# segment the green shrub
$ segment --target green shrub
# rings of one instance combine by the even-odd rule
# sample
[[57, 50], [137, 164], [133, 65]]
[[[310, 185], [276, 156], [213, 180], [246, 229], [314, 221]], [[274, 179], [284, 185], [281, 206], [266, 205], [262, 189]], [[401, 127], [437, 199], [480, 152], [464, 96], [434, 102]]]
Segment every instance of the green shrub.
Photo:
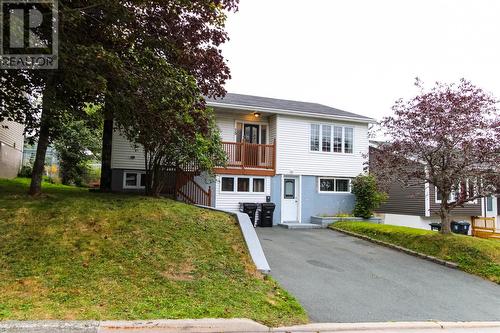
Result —
[[33, 171], [32, 165], [27, 164], [22, 166], [20, 171], [18, 175], [18, 177], [25, 178], [31, 178], [32, 174], [32, 169]]
[[380, 204], [387, 200], [387, 196], [385, 193], [378, 191], [377, 183], [375, 177], [372, 175], [359, 175], [353, 180], [352, 185], [352, 192], [356, 197], [356, 202], [353, 214], [357, 217], [361, 217], [367, 219], [372, 217], [374, 210], [379, 207]]

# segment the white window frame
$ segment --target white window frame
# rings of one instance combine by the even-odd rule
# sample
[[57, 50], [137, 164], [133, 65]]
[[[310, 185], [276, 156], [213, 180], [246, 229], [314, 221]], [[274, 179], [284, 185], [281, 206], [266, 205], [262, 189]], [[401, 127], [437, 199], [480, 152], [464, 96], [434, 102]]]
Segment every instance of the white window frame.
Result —
[[[236, 181], [238, 181], [233, 177], [221, 176], [220, 181], [220, 192], [225, 193], [234, 193], [235, 191]], [[222, 186], [222, 182], [223, 178], [233, 179], [233, 187], [232, 191], [223, 190]]]
[[[442, 203], [442, 199], [441, 201], [438, 197], [438, 190], [436, 186], [434, 186], [434, 191], [435, 203]], [[449, 197], [448, 202], [451, 202], [455, 201], [455, 192], [451, 192]]]
[[[348, 178], [334, 177], [318, 177], [317, 180], [317, 189], [318, 193], [323, 194], [348, 194], [352, 193], [352, 179]], [[321, 180], [323, 180], [324, 179], [333, 180], [334, 182], [334, 191], [322, 191], [321, 188]], [[347, 180], [348, 182], [348, 191], [337, 191], [336, 181], [338, 180]]]
[[[256, 177], [250, 176], [221, 176], [220, 181], [221, 185], [220, 186], [220, 192], [223, 193], [245, 194], [265, 194], [266, 192], [266, 178], [264, 177], [254, 176]], [[238, 179], [240, 178], [245, 178], [249, 179], [250, 184], [249, 185], [249, 191], [238, 191]], [[231, 191], [226, 191], [222, 190], [222, 178], [231, 178], [234, 180], [233, 185], [233, 190]], [[253, 180], [255, 179], [263, 179], [264, 181], [264, 191], [262, 192], [254, 192], [253, 185]]]
[[[438, 197], [438, 190], [436, 186], [434, 186], [435, 198], [435, 203], [442, 203], [442, 199], [441, 201]], [[449, 196], [448, 202], [452, 202], [456, 201], [456, 191], [455, 193], [454, 191], [450, 193], [450, 198]], [[477, 199], [475, 200], [466, 202], [465, 204], [476, 204], [478, 203]], [[469, 196], [469, 180], [467, 180], [466, 185], [467, 196], [468, 194]]]
[[[325, 123], [313, 122], [309, 124], [309, 136], [308, 140], [309, 152], [314, 153], [328, 154], [345, 155], [351, 156], [355, 154], [355, 126], [348, 126], [335, 123]], [[342, 127], [342, 152], [334, 152], [334, 132], [335, 127]], [[331, 126], [330, 139], [330, 145], [331, 143], [330, 151], [323, 151], [323, 141], [322, 143], [323, 126]], [[311, 150], [312, 127], [311, 125], [319, 125], [319, 150]], [[346, 127], [352, 129], [353, 134], [352, 139], [352, 153], [345, 153], [345, 131]], [[339, 192], [342, 193], [347, 193], [345, 192]]]
[[[140, 184], [141, 184], [142, 177], [145, 177], [146, 173], [143, 171], [136, 171], [128, 170], [123, 172], [123, 189], [145, 189], [145, 186], [141, 186]], [[130, 186], [126, 184], [127, 174], [136, 174], [137, 176], [137, 185], [135, 186]]]

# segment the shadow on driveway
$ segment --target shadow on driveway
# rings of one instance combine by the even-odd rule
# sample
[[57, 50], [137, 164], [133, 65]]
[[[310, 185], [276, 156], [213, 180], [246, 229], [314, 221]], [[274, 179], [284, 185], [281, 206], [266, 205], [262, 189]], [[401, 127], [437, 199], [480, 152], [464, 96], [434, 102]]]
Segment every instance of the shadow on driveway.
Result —
[[500, 286], [472, 275], [418, 258], [356, 238], [327, 229], [307, 230], [290, 230], [275, 228], [259, 228], [257, 232], [271, 267], [271, 275], [296, 297], [308, 312], [312, 322], [370, 322], [393, 321], [424, 321], [428, 320], [451, 321], [500, 321]]

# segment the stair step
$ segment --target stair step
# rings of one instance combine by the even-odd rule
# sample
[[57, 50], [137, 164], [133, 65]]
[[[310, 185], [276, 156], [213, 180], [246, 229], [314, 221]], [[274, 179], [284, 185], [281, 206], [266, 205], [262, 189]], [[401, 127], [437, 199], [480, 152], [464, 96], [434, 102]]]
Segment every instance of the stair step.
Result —
[[323, 227], [320, 225], [308, 223], [282, 223], [277, 226], [279, 226], [288, 229], [297, 229], [295, 230], [302, 229], [320, 229]]

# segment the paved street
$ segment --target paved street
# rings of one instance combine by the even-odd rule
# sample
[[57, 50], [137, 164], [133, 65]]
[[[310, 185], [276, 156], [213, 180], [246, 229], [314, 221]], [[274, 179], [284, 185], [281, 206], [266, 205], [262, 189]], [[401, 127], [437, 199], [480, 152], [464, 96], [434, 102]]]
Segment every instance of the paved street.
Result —
[[295, 295], [308, 312], [313, 322], [368, 322], [391, 321], [424, 321], [429, 320], [452, 321], [500, 321], [500, 286], [472, 275], [405, 254], [330, 230], [290, 230], [275, 228], [259, 228], [257, 231], [271, 268], [271, 275], [280, 282], [282, 286]]

